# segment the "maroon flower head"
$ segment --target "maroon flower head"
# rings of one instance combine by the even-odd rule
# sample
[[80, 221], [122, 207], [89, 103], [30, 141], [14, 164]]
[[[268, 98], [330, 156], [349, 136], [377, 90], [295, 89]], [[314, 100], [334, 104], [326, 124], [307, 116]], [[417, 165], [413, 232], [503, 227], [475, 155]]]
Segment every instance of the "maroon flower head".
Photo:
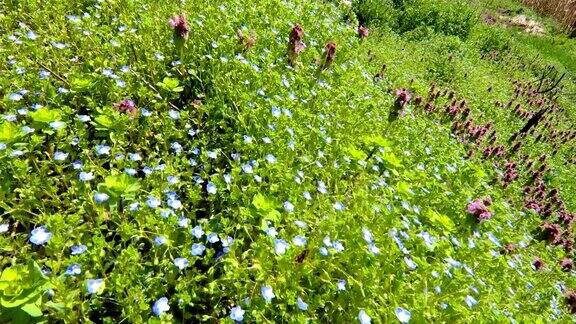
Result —
[[478, 222], [480, 222], [491, 218], [493, 216], [492, 215], [489, 211], [485, 205], [480, 199], [476, 199], [468, 205], [467, 209], [468, 213], [474, 216]]
[[567, 272], [572, 270], [573, 266], [573, 262], [572, 260], [568, 258], [565, 258], [560, 261], [560, 266], [562, 270], [563, 271]]
[[303, 28], [298, 24], [296, 24], [292, 29], [290, 34], [290, 38], [289, 42], [292, 43], [300, 42], [302, 40], [304, 33]]
[[544, 237], [550, 244], [557, 245], [561, 243], [562, 243], [562, 230], [559, 224], [545, 222], [541, 227], [542, 233]]
[[397, 108], [401, 108], [404, 106], [411, 100], [412, 96], [410, 92], [406, 89], [403, 88], [395, 90], [396, 99], [395, 104]]
[[367, 27], [363, 26], [359, 26], [358, 29], [358, 34], [361, 39], [368, 37], [369, 33], [369, 29]]
[[537, 271], [539, 271], [543, 269], [545, 265], [544, 261], [540, 258], [536, 256], [533, 262], [534, 269]]
[[565, 294], [565, 300], [571, 313], [576, 313], [576, 291], [572, 290], [568, 290]]
[[324, 61], [321, 69], [325, 69], [329, 67], [333, 62], [335, 57], [336, 49], [336, 45], [334, 42], [330, 42], [325, 45], [324, 57]]
[[182, 14], [176, 15], [168, 21], [169, 25], [174, 29], [175, 34], [179, 37], [183, 39], [187, 39], [189, 34], [190, 28], [187, 22], [186, 16], [183, 12]]
[[137, 111], [135, 105], [133, 101], [128, 99], [125, 99], [115, 104], [114, 105], [114, 106], [118, 111], [122, 113], [123, 112], [127, 113], [131, 115], [135, 115]]

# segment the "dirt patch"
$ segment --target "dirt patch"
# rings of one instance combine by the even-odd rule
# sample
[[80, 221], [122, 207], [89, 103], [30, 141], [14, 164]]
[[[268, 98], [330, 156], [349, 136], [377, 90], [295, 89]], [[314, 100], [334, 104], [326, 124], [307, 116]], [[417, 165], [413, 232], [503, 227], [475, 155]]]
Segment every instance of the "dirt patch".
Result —
[[545, 30], [541, 23], [535, 20], [531, 19], [526, 16], [521, 14], [512, 16], [504, 12], [502, 14], [492, 15], [494, 14], [487, 13], [482, 16], [484, 23], [491, 25], [500, 25], [508, 27], [517, 27], [521, 28], [524, 32], [535, 35], [545, 35]]

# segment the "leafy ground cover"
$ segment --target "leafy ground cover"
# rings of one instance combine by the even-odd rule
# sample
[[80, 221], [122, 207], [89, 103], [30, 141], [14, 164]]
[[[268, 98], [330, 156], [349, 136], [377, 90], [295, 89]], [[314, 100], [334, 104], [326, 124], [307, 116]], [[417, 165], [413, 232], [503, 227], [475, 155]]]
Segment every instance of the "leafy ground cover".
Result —
[[[290, 1], [262, 0], [256, 5], [237, 0], [172, 2], [135, 0], [131, 1], [8, 1], [0, 11], [1, 46], [0, 107], [0, 250], [0, 320], [7, 322], [308, 322], [524, 322], [571, 321], [576, 305], [572, 224], [576, 202], [574, 175], [575, 41], [557, 32], [553, 23], [512, 2], [421, 0]], [[525, 34], [520, 27], [494, 25], [482, 18], [512, 8], [546, 24], [545, 36]]]

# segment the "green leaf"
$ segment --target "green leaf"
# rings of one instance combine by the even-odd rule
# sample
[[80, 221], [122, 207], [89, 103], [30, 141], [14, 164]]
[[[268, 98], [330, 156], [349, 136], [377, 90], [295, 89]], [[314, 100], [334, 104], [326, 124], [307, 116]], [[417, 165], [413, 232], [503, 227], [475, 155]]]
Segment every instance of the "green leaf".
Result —
[[5, 123], [0, 124], [0, 141], [3, 142], [11, 142], [15, 140], [22, 135], [22, 134], [18, 128], [11, 123], [7, 122], [3, 122]]
[[344, 149], [344, 150], [350, 157], [356, 160], [362, 160], [366, 159], [367, 155], [362, 151], [354, 147], [348, 147]]
[[268, 199], [263, 195], [259, 193], [253, 197], [252, 202], [253, 206], [257, 208], [258, 210], [267, 211], [274, 209], [274, 203]]
[[39, 317], [43, 315], [42, 311], [36, 304], [32, 303], [29, 303], [21, 307], [22, 310], [32, 317]]
[[103, 183], [98, 186], [99, 190], [105, 191], [115, 198], [124, 197], [133, 197], [137, 193], [140, 188], [140, 185], [137, 179], [126, 174], [124, 173], [118, 175], [110, 175], [105, 178]]
[[56, 109], [49, 109], [45, 107], [43, 107], [29, 114], [33, 120], [33, 121], [43, 123], [49, 123], [54, 121], [58, 121], [62, 119], [62, 113], [60, 110]]
[[428, 209], [425, 214], [425, 215], [431, 224], [436, 227], [443, 229], [449, 232], [453, 232], [455, 229], [455, 225], [451, 219], [447, 216], [439, 213], [434, 210], [430, 209]]
[[385, 152], [382, 157], [383, 157], [384, 161], [385, 161], [392, 166], [396, 168], [400, 167], [402, 166], [401, 161], [401, 160], [397, 158], [395, 154], [391, 152]]
[[91, 80], [86, 78], [76, 78], [71, 81], [71, 83], [72, 89], [77, 90], [87, 90], [91, 88], [93, 84]]

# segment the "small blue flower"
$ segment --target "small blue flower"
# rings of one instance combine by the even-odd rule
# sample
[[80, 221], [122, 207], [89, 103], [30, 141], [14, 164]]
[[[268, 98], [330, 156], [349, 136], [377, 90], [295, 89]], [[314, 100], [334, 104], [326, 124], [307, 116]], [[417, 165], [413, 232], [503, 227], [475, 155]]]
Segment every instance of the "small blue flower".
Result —
[[87, 115], [77, 115], [77, 119], [82, 122], [87, 122], [91, 120], [91, 117]]
[[56, 151], [53, 156], [54, 160], [59, 161], [64, 161], [68, 157], [68, 153], [63, 152], [59, 151]]
[[265, 156], [265, 160], [266, 159], [268, 163], [273, 164], [277, 162], [277, 161], [274, 155], [270, 154], [268, 154]]
[[27, 38], [31, 40], [35, 40], [37, 39], [37, 35], [31, 30], [27, 32]]
[[141, 115], [145, 117], [148, 117], [152, 115], [152, 112], [146, 109], [147, 108], [143, 108], [139, 111], [141, 111]]
[[244, 164], [243, 166], [242, 164], [242, 169], [244, 173], [251, 174], [253, 173], [253, 169], [251, 165], [249, 164]]
[[176, 111], [178, 110], [170, 109], [172, 110], [169, 110], [168, 114], [170, 118], [176, 120], [180, 119], [180, 112]]
[[364, 310], [360, 310], [360, 311], [358, 315], [358, 319], [360, 324], [370, 324], [371, 322], [371, 318]]
[[94, 199], [96, 203], [101, 203], [105, 202], [109, 199], [109, 195], [105, 193], [98, 192], [94, 194]]
[[340, 291], [345, 291], [346, 289], [346, 284], [347, 284], [346, 280], [342, 279], [340, 279], [337, 284], [337, 289]]
[[207, 237], [208, 242], [212, 243], [213, 244], [219, 241], [220, 240], [217, 233], [212, 232], [208, 234]]
[[147, 206], [154, 209], [157, 208], [161, 205], [161, 200], [153, 196], [149, 196], [147, 200], [146, 201]]
[[171, 208], [175, 210], [178, 210], [182, 208], [183, 207], [181, 201], [177, 199], [168, 199], [167, 201], [167, 205]]
[[217, 192], [217, 188], [215, 184], [211, 182], [210, 181], [207, 185], [206, 189], [209, 194], [216, 194]]
[[405, 255], [404, 260], [406, 264], [410, 270], [415, 270], [417, 267], [417, 265], [410, 257], [406, 256]]
[[204, 234], [204, 232], [200, 225], [196, 225], [191, 231], [192, 235], [198, 239], [200, 239]]
[[24, 97], [19, 93], [11, 93], [8, 98], [9, 100], [14, 101], [19, 101]]
[[289, 248], [289, 244], [284, 240], [280, 239], [275, 239], [275, 252], [277, 255], [281, 255], [285, 254], [286, 250]]
[[66, 275], [73, 276], [81, 274], [81, 268], [79, 264], [75, 263], [69, 266], [65, 272]]
[[87, 250], [87, 249], [86, 245], [80, 244], [76, 245], [73, 245], [71, 248], [71, 254], [74, 255], [80, 255], [86, 252]]
[[178, 142], [172, 142], [171, 144], [171, 148], [176, 154], [180, 154], [181, 153], [183, 148], [182, 147]]
[[[80, 172], [78, 177], [80, 178], [78, 179], [85, 182], [90, 181], [94, 179], [94, 176], [92, 172]], [[82, 166], [80, 161], [80, 166], [78, 167], [82, 167]], [[76, 166], [73, 167], [76, 168]]]
[[187, 228], [188, 227], [190, 223], [190, 219], [183, 216], [181, 216], [178, 221], [179, 226], [183, 228]]
[[294, 237], [292, 241], [294, 245], [301, 247], [305, 246], [307, 243], [307, 239], [302, 236], [298, 235]]
[[32, 230], [31, 232], [30, 239], [29, 237], [30, 242], [36, 245], [42, 245], [48, 242], [52, 236], [52, 235], [53, 234], [46, 230], [46, 229], [43, 225]]
[[192, 245], [192, 249], [191, 249], [193, 257], [194, 256], [200, 256], [204, 253], [205, 249], [206, 249], [204, 245], [200, 243], [195, 243]]
[[234, 306], [236, 307], [232, 307], [230, 313], [230, 318], [234, 321], [240, 322], [243, 321], [245, 312], [240, 306]]
[[170, 307], [168, 303], [168, 299], [166, 297], [162, 297], [159, 299], [153, 304], [152, 311], [155, 315], [159, 317], [160, 316], [164, 313], [168, 311], [169, 311]]
[[98, 293], [103, 289], [104, 281], [103, 279], [88, 279], [86, 282], [86, 288], [89, 294], [96, 294]]
[[267, 303], [271, 302], [274, 297], [275, 299], [275, 295], [271, 286], [267, 285], [262, 287], [261, 288], [261, 294], [264, 299]]
[[284, 209], [288, 212], [290, 213], [294, 211], [294, 206], [291, 202], [287, 201], [285, 201], [283, 205]]
[[0, 224], [0, 233], [6, 233], [9, 229], [9, 225], [10, 227], [9, 223], [4, 223]]
[[335, 202], [333, 205], [333, 208], [337, 211], [341, 211], [345, 208], [343, 204], [339, 202]]
[[328, 256], [329, 254], [329, 252], [327, 248], [325, 247], [321, 247], [319, 250], [320, 254], [324, 256]]
[[154, 239], [154, 244], [157, 246], [159, 246], [163, 245], [167, 243], [167, 239], [163, 236], [156, 236]]
[[131, 176], [135, 176], [137, 174], [137, 170], [132, 168], [126, 168], [125, 167], [124, 172], [127, 174]]
[[467, 304], [470, 309], [478, 303], [476, 299], [469, 295], [467, 295], [465, 299], [465, 303]]
[[111, 150], [110, 146], [106, 145], [96, 145], [96, 154], [99, 155], [109, 155]]
[[299, 296], [297, 299], [297, 304], [299, 309], [303, 311], [306, 311], [308, 308], [308, 304], [303, 301]]
[[408, 323], [411, 317], [411, 312], [401, 307], [397, 307], [395, 311], [396, 316], [401, 323]]
[[179, 257], [175, 259], [173, 261], [177, 268], [178, 267], [181, 271], [189, 266], [189, 261], [185, 258]]
[[61, 129], [62, 128], [66, 125], [64, 122], [60, 121], [53, 121], [55, 122], [50, 122], [49, 125], [52, 129], [57, 130]]
[[45, 79], [49, 78], [51, 74], [50, 72], [43, 69], [42, 68], [39, 72], [39, 78], [41, 79]]
[[179, 181], [179, 179], [175, 176], [168, 176], [167, 178], [167, 182], [172, 185], [174, 185], [178, 183]]
[[140, 203], [138, 202], [133, 202], [135, 203], [131, 203], [128, 207], [128, 210], [132, 212], [136, 211], [140, 209]]

